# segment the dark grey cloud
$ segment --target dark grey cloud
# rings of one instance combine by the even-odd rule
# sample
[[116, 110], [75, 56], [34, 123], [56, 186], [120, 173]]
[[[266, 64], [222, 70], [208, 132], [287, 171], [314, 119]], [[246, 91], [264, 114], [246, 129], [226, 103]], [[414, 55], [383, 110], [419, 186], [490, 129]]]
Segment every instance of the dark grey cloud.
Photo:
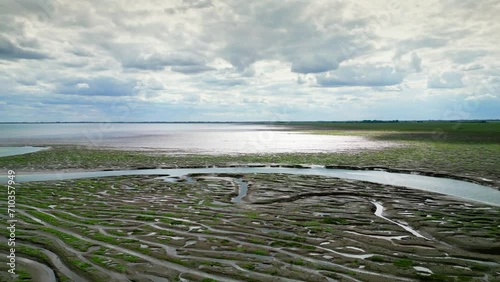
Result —
[[32, 86], [37, 85], [37, 80], [35, 78], [31, 77], [20, 77], [15, 81], [18, 83], [22, 85], [28, 86]]
[[77, 56], [84, 57], [90, 57], [92, 56], [92, 52], [89, 50], [85, 48], [79, 47], [73, 47], [68, 51], [71, 53]]
[[69, 61], [65, 62], [62, 62], [61, 65], [70, 68], [81, 68], [87, 66], [89, 63], [86, 61]]
[[335, 55], [326, 56], [322, 56], [315, 54], [305, 54], [300, 58], [299, 58], [292, 63], [291, 71], [297, 73], [301, 73], [305, 74], [310, 73], [319, 73], [337, 69], [339, 65], [337, 59], [333, 57]]
[[199, 73], [216, 70], [212, 67], [200, 65], [189, 65], [187, 66], [172, 66], [171, 69], [172, 71], [187, 74], [194, 74]]
[[[279, 60], [291, 63], [293, 73], [317, 73], [336, 69], [341, 62], [365, 54], [374, 48], [371, 42], [372, 38], [368, 38], [362, 29], [351, 27], [369, 23], [369, 19], [357, 19], [354, 24], [352, 20], [341, 17], [346, 4], [336, 1], [325, 3], [325, 11], [314, 11], [318, 14], [308, 14], [304, 12], [310, 9], [311, 4], [306, 1], [292, 1], [288, 3], [277, 1], [270, 2], [266, 1], [229, 1], [228, 5], [234, 13], [241, 16], [227, 19], [223, 21], [213, 22], [208, 21], [204, 26], [204, 33], [209, 34], [206, 39], [217, 42], [221, 41], [223, 48], [216, 51], [217, 55], [224, 58], [240, 71], [244, 71], [248, 66], [259, 60]], [[316, 16], [327, 18], [326, 23], [320, 26], [315, 23]], [[224, 30], [224, 33], [213, 32], [218, 30]], [[341, 25], [346, 22], [346, 26]]]
[[170, 7], [165, 9], [165, 13], [169, 14], [182, 13], [192, 9], [202, 9], [212, 7], [214, 7], [212, 0], [183, 0], [181, 5], [173, 7]]
[[319, 86], [328, 87], [361, 86], [372, 86], [374, 87], [395, 85], [401, 83], [404, 77], [404, 73], [396, 71], [393, 67], [385, 66], [348, 66], [344, 67], [340, 67], [338, 70], [329, 72], [325, 74], [320, 74], [315, 77]]
[[57, 86], [56, 93], [63, 94], [90, 96], [130, 96], [135, 94], [136, 81], [130, 80], [125, 80], [107, 76], [101, 76], [92, 78], [70, 79], [63, 81]]
[[7, 60], [29, 59], [36, 60], [40, 60], [47, 59], [50, 57], [42, 53], [37, 51], [24, 48], [14, 42], [3, 36], [0, 36], [0, 59]]

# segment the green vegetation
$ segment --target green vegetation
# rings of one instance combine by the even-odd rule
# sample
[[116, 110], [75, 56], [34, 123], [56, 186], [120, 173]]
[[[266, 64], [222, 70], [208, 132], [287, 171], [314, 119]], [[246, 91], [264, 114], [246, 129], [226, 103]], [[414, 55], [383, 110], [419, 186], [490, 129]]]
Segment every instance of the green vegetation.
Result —
[[336, 218], [328, 217], [323, 219], [323, 223], [328, 224], [339, 224], [343, 225], [348, 224], [348, 221], [344, 218]]
[[79, 239], [79, 238], [51, 228], [46, 227], [42, 227], [39, 229], [45, 232], [50, 233], [56, 236], [60, 239], [65, 243], [71, 246], [76, 249], [80, 250], [81, 251], [86, 251], [91, 245], [90, 243]]
[[470, 121], [411, 121], [409, 122], [291, 122], [275, 123], [278, 125], [284, 125], [301, 130], [324, 130], [347, 131], [375, 131], [386, 132], [423, 133], [427, 132], [439, 134], [452, 135], [465, 135], [469, 136], [474, 135], [485, 135], [494, 140], [498, 140], [500, 132], [500, 121], [482, 121], [478, 122]]
[[409, 267], [413, 266], [413, 262], [411, 260], [405, 259], [401, 259], [394, 261], [393, 264], [398, 267], [408, 268]]
[[270, 253], [266, 250], [258, 249], [259, 250], [255, 250], [251, 251], [252, 253], [257, 255], [268, 256], [269, 254]]
[[385, 259], [383, 257], [379, 256], [373, 256], [369, 258], [368, 259], [375, 262], [385, 262]]
[[301, 265], [299, 266], [305, 265], [305, 261], [301, 259], [297, 259], [295, 260], [290, 260], [289, 263], [296, 265]]
[[256, 266], [255, 268], [255, 264], [251, 263], [245, 263], [247, 264], [243, 264], [242, 267], [244, 268], [252, 271], [255, 270]]
[[489, 271], [490, 269], [490, 267], [483, 265], [475, 264], [470, 267], [471, 269], [472, 270], [482, 272]]
[[15, 281], [16, 282], [32, 281], [32, 278], [30, 274], [22, 269], [18, 269], [17, 272], [18, 276]]
[[86, 272], [93, 268], [91, 264], [88, 263], [77, 259], [72, 259], [74, 260], [70, 260], [71, 264], [75, 265], [78, 268]]
[[259, 213], [254, 211], [248, 211], [250, 212], [246, 212], [245, 214], [248, 218], [253, 219], [257, 219], [259, 215]]

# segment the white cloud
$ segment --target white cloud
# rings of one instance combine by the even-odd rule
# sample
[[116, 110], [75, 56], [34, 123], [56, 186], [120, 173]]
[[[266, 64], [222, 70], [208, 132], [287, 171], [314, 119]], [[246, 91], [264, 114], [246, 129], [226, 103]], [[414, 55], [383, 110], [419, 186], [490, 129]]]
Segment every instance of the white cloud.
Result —
[[375, 87], [384, 86], [396, 85], [401, 83], [404, 77], [403, 73], [399, 72], [392, 67], [388, 66], [360, 65], [356, 65], [352, 66], [348, 66], [342, 67], [337, 70], [316, 76], [317, 81], [320, 86], [329, 87], [360, 86], [371, 86]]
[[85, 83], [79, 83], [75, 86], [78, 88], [90, 88], [89, 84]]
[[[485, 0], [480, 2], [454, 1], [387, 2], [322, 0], [318, 1], [293, 0], [289, 1], [240, 0], [116, 1], [23, 0], [5, 3], [0, 11], [0, 99], [17, 109], [16, 113], [0, 111], [0, 121], [33, 119], [38, 114], [48, 119], [69, 120], [90, 112], [115, 120], [116, 114], [105, 108], [118, 101], [153, 109], [146, 116], [153, 120], [192, 118], [198, 120], [213, 118], [230, 120], [239, 118], [258, 119], [272, 118], [277, 109], [287, 109], [286, 117], [293, 119], [347, 119], [408, 117], [437, 118], [436, 113], [453, 104], [453, 97], [469, 97], [477, 86], [495, 90], [487, 92], [494, 97], [498, 86], [500, 51], [500, 23], [497, 19], [500, 9], [494, 0]], [[489, 106], [478, 106], [477, 116], [499, 117]], [[413, 102], [430, 93], [435, 103], [425, 103], [426, 112]], [[58, 103], [59, 108], [43, 107], [48, 103]], [[403, 103], [408, 103], [404, 111], [396, 109]], [[488, 103], [487, 95], [477, 103]], [[143, 119], [143, 114], [128, 118]], [[407, 114], [414, 107], [416, 115]]]

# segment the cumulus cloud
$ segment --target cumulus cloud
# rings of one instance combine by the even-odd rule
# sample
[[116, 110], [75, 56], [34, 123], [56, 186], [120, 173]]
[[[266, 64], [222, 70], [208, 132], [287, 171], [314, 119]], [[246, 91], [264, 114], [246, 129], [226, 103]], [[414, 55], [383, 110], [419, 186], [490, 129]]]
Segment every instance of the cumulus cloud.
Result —
[[147, 70], [161, 70], [167, 66], [186, 67], [198, 67], [199, 70], [204, 66], [204, 59], [200, 56], [192, 53], [182, 52], [168, 53], [164, 54], [143, 52], [139, 53], [131, 52], [120, 52], [119, 58], [121, 61], [123, 67], [128, 68], [133, 68]]
[[424, 36], [426, 37], [408, 39], [402, 40], [397, 43], [395, 57], [398, 58], [407, 53], [411, 51], [420, 49], [425, 48], [436, 48], [445, 46], [449, 41], [444, 38], [434, 37]]
[[168, 14], [172, 14], [185, 12], [192, 9], [202, 9], [212, 7], [214, 6], [212, 2], [212, 0], [183, 0], [181, 5], [173, 7], [166, 8], [165, 11]]
[[471, 49], [467, 50], [458, 50], [450, 51], [450, 57], [453, 62], [457, 64], [468, 64], [472, 63], [478, 59], [478, 58], [482, 57], [488, 53], [483, 50], [478, 50]]
[[477, 70], [484, 69], [484, 65], [482, 64], [469, 64], [471, 65], [467, 65], [461, 68], [462, 70], [467, 71], [472, 71]]
[[171, 69], [172, 71], [187, 74], [193, 74], [200, 73], [204, 72], [211, 71], [215, 70], [215, 68], [207, 66], [201, 65], [188, 65], [186, 66], [172, 66]]
[[291, 71], [293, 72], [306, 74], [309, 73], [319, 73], [337, 69], [339, 65], [336, 59], [331, 56], [333, 55], [327, 56], [322, 56], [312, 53], [314, 54], [305, 54], [299, 58], [293, 61], [292, 64]]
[[413, 52], [411, 55], [411, 61], [410, 63], [413, 68], [416, 72], [421, 72], [422, 70], [422, 61], [420, 57], [418, 56], [416, 52]]
[[375, 86], [373, 87], [395, 85], [401, 83], [404, 77], [403, 73], [396, 71], [393, 67], [387, 66], [356, 65], [358, 66], [348, 66], [339, 68], [337, 71], [332, 71], [325, 74], [316, 75], [316, 78], [318, 85], [326, 87], [362, 86]]
[[[274, 1], [257, 0], [253, 1], [233, 0], [119, 1], [18, 0], [2, 3], [0, 13], [0, 99], [7, 102], [12, 114], [0, 112], [0, 121], [44, 118], [62, 120], [76, 118], [92, 109], [101, 116], [116, 120], [106, 107], [117, 101], [126, 101], [148, 109], [147, 118], [161, 120], [179, 117], [201, 120], [208, 118], [232, 120], [245, 109], [245, 119], [265, 119], [264, 113], [271, 113], [280, 108], [294, 109], [287, 118], [302, 119], [382, 118], [386, 112], [396, 115], [399, 110], [387, 110], [401, 104], [401, 97], [407, 97], [409, 105], [404, 114], [412, 108], [411, 101], [419, 100], [428, 93], [440, 104], [425, 103], [426, 111], [407, 117], [438, 118], [430, 113], [440, 113], [458, 97], [468, 97], [480, 83], [483, 88], [498, 89], [500, 51], [499, 20], [500, 7], [492, 0], [478, 2], [454, 1], [407, 3], [374, 3], [370, 1], [306, 1], [302, 0]], [[59, 112], [50, 114], [44, 103], [57, 103]], [[341, 104], [346, 110], [338, 115], [332, 115], [332, 108]], [[239, 110], [228, 111], [228, 104]], [[485, 114], [493, 112], [491, 104]], [[375, 114], [377, 107], [386, 109]], [[491, 101], [484, 97], [478, 103]], [[130, 116], [131, 120], [144, 117]]]
[[14, 42], [3, 36], [0, 36], [0, 59], [7, 60], [28, 59], [39, 60], [48, 58], [48, 56], [40, 52], [26, 48], [21, 47], [20, 45]]
[[102, 76], [100, 77], [76, 79], [76, 78], [63, 81], [56, 88], [55, 92], [61, 94], [66, 94], [88, 96], [129, 96], [135, 94], [136, 81], [128, 81], [111, 77]]
[[463, 75], [463, 73], [458, 71], [446, 71], [438, 74], [432, 74], [428, 76], [427, 81], [427, 87], [430, 88], [460, 88], [464, 87], [464, 85], [462, 81]]

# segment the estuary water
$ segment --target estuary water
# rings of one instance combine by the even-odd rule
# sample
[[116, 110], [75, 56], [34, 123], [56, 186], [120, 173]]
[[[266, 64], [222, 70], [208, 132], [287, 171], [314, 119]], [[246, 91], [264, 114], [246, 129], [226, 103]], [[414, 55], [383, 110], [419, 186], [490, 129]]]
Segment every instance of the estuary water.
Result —
[[370, 140], [359, 136], [346, 136], [316, 135], [291, 131], [285, 127], [261, 124], [213, 123], [56, 123], [54, 124], [0, 124], [0, 146], [21, 146], [80, 145], [103, 148], [160, 151], [169, 153], [188, 154], [215, 154], [270, 153], [309, 153], [354, 151], [368, 149], [377, 149], [396, 145], [394, 143]]

